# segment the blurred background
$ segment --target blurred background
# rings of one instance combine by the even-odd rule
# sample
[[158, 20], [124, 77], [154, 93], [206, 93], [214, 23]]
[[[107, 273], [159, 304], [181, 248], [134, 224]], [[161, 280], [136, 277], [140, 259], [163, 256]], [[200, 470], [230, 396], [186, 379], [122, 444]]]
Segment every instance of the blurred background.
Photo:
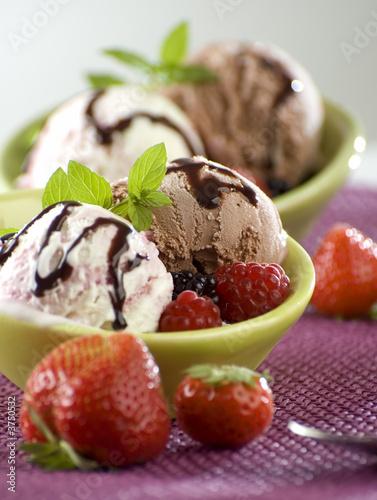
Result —
[[324, 96], [353, 112], [363, 122], [367, 144], [360, 168], [351, 175], [349, 183], [377, 184], [377, 108], [376, 104], [377, 74], [377, 0], [319, 0], [315, 2], [307, 0], [194, 0], [188, 2], [177, 0], [20, 0], [16, 2], [3, 1], [0, 21], [2, 76], [0, 80], [0, 149], [21, 126], [52, 108], [72, 95], [88, 86], [85, 76], [87, 72], [108, 72], [124, 76], [128, 76], [119, 64], [100, 54], [102, 48], [125, 48], [156, 60], [163, 37], [177, 24], [185, 20], [190, 24], [190, 49], [196, 49], [209, 42], [220, 39], [259, 40], [274, 43], [289, 52], [310, 71]]

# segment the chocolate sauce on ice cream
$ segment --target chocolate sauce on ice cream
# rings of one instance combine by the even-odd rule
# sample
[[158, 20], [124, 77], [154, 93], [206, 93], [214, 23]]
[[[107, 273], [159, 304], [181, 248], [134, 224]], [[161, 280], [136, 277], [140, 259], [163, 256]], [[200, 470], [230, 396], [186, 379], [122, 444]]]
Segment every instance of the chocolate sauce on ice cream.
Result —
[[109, 293], [115, 316], [112, 326], [114, 330], [124, 329], [127, 325], [122, 310], [126, 295], [123, 284], [123, 274], [139, 266], [142, 260], [149, 257], [137, 254], [120, 269], [119, 264], [120, 258], [129, 248], [129, 237], [133, 232], [132, 228], [122, 221], [111, 218], [99, 217], [90, 225], [82, 227], [81, 231], [65, 250], [62, 246], [57, 247], [56, 255], [50, 260], [54, 262], [54, 267], [49, 269], [48, 274], [42, 275], [40, 271], [40, 261], [43, 257], [43, 252], [48, 247], [53, 233], [60, 230], [70, 215], [72, 208], [82, 206], [79, 202], [66, 201], [49, 206], [30, 222], [25, 228], [15, 235], [9, 246], [0, 252], [0, 267], [9, 258], [18, 245], [21, 237], [39, 220], [56, 206], [61, 205], [62, 209], [51, 222], [47, 230], [42, 244], [39, 249], [32, 293], [37, 297], [41, 297], [48, 291], [58, 286], [59, 282], [66, 281], [76, 271], [69, 261], [69, 256], [81, 241], [104, 226], [113, 225], [117, 230], [111, 241], [107, 255], [107, 262], [104, 262], [104, 272], [106, 272], [108, 284], [110, 284]]
[[134, 119], [141, 118], [147, 118], [153, 123], [158, 123], [172, 129], [182, 137], [193, 156], [195, 153], [195, 149], [191, 142], [183, 130], [165, 116], [152, 114], [147, 112], [139, 111], [132, 113], [128, 116], [119, 120], [110, 126], [100, 125], [96, 119], [94, 113], [94, 107], [98, 99], [104, 94], [105, 90], [99, 90], [93, 97], [89, 103], [86, 110], [86, 117], [96, 129], [97, 135], [97, 139], [100, 144], [107, 145], [113, 143], [113, 134], [116, 132], [122, 132], [131, 126]]
[[[222, 196], [227, 193], [236, 191], [243, 195], [252, 205], [257, 206], [257, 200], [256, 193], [252, 186], [247, 184], [245, 179], [234, 171], [224, 166], [214, 163], [203, 158], [181, 158], [173, 161], [168, 168], [168, 171], [184, 172], [198, 202], [202, 206], [209, 209], [218, 206], [221, 202]], [[212, 176], [201, 176], [200, 174], [204, 166], [207, 166], [210, 171], [222, 173], [233, 181], [226, 181], [218, 177]]]

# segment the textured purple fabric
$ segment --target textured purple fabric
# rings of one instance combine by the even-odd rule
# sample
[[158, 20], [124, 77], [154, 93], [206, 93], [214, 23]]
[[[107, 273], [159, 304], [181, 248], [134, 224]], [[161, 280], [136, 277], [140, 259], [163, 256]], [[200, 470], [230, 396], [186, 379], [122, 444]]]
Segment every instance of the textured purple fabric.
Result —
[[[340, 321], [322, 317], [308, 310], [272, 351], [261, 367], [269, 369], [274, 378], [272, 386], [275, 397], [276, 411], [272, 427], [261, 438], [238, 450], [214, 450], [199, 445], [186, 436], [173, 424], [172, 432], [167, 448], [157, 459], [142, 466], [136, 466], [114, 472], [82, 472], [78, 471], [46, 473], [25, 462], [21, 452], [16, 455], [16, 494], [7, 491], [9, 449], [7, 445], [9, 436], [7, 426], [8, 396], [15, 397], [18, 407], [22, 396], [21, 391], [0, 375], [1, 426], [0, 463], [0, 498], [44, 500], [56, 499], [67, 500], [146, 500], [225, 499], [242, 500], [253, 498], [264, 500], [377, 500], [377, 457], [366, 452], [354, 451], [335, 445], [295, 436], [287, 428], [287, 421], [292, 419], [330, 431], [354, 434], [371, 433], [377, 434], [377, 322], [368, 319]], [[319, 239], [333, 222], [346, 221], [363, 231], [366, 235], [377, 239], [377, 192], [347, 188], [336, 197], [310, 235], [303, 243], [311, 254]], [[18, 443], [22, 439], [18, 431]]]

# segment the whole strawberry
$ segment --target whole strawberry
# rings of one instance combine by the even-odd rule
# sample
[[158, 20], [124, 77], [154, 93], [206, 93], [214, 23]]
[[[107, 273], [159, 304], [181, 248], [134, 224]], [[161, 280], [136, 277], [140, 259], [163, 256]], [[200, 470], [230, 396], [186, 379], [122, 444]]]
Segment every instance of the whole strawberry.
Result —
[[340, 315], [346, 317], [358, 316], [368, 313], [372, 305], [377, 299], [377, 245], [370, 239], [365, 238], [362, 233], [346, 224], [341, 223], [333, 226], [324, 238], [313, 258], [316, 275], [316, 283], [311, 302], [320, 312], [332, 315]]
[[264, 433], [272, 421], [274, 408], [272, 394], [265, 377], [244, 367], [228, 365], [220, 366], [203, 364], [194, 366], [187, 370], [187, 375], [177, 388], [174, 399], [174, 410], [179, 425], [189, 436], [205, 445], [220, 447], [238, 447], [244, 445]]
[[[48, 469], [77, 467], [90, 468], [99, 464], [87, 461], [84, 457], [108, 466], [123, 466], [133, 463], [144, 462], [154, 457], [164, 449], [170, 430], [170, 419], [162, 390], [158, 367], [148, 349], [142, 340], [126, 333], [116, 333], [108, 336], [96, 335], [74, 339], [62, 344], [45, 357], [33, 370], [27, 382], [20, 415], [20, 424], [24, 437], [33, 443], [24, 445], [25, 451], [37, 453], [33, 460]], [[32, 442], [44, 442], [49, 441], [48, 447]], [[72, 461], [68, 460], [65, 453], [67, 449]]]

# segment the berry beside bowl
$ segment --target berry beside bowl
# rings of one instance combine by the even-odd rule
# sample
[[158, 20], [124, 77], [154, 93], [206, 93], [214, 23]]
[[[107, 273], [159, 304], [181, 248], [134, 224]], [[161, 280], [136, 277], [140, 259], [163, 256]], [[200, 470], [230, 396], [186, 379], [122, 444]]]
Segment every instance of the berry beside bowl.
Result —
[[[280, 214], [284, 227], [290, 236], [299, 241], [308, 231], [326, 205], [344, 184], [351, 169], [357, 168], [360, 161], [359, 155], [365, 147], [365, 141], [362, 136], [362, 128], [359, 122], [351, 113], [340, 106], [325, 100], [325, 119], [321, 149], [323, 161], [323, 167], [307, 181], [285, 193], [275, 197], [274, 201]], [[29, 151], [35, 139], [45, 120], [45, 115], [28, 124], [12, 137], [4, 149], [0, 158], [0, 186], [3, 186], [3, 190], [12, 190], [15, 186], [15, 179], [21, 172]]]
[[[284, 302], [275, 309], [255, 318], [228, 325], [199, 330], [163, 333], [144, 333], [139, 335], [147, 344], [160, 367], [164, 388], [167, 398], [171, 402], [176, 388], [184, 376], [183, 371], [192, 365], [201, 363], [234, 364], [256, 369], [279, 341], [303, 313], [310, 300], [314, 287], [314, 269], [311, 259], [302, 247], [292, 238], [288, 236], [288, 256], [282, 266], [285, 272], [290, 277], [290, 291]], [[48, 324], [41, 326], [0, 312], [0, 371], [22, 389], [31, 370], [45, 355], [62, 342], [71, 338], [99, 333], [103, 335], [112, 335], [109, 331], [73, 325]], [[42, 190], [26, 190], [12, 192], [0, 195], [0, 227], [21, 227], [40, 212]]]

